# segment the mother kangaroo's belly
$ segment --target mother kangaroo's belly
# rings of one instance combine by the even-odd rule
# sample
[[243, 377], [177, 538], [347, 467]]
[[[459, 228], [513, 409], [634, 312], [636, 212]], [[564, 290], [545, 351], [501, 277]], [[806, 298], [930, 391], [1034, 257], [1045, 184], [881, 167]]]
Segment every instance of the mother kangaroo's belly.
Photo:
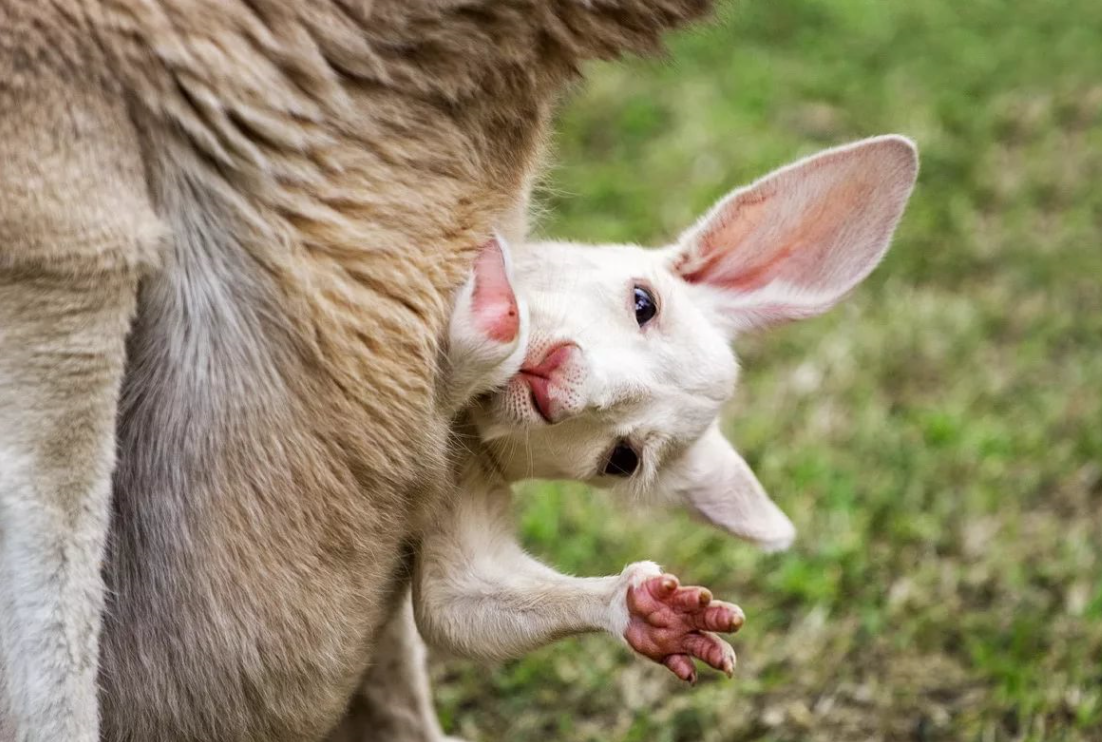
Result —
[[419, 512], [431, 507], [437, 484], [443, 481], [444, 422], [433, 412], [431, 382], [436, 317], [432, 311], [382, 297], [329, 264], [279, 258], [264, 266], [245, 248], [210, 233], [211, 214], [193, 206], [165, 217], [174, 240], [165, 269], [145, 282], [130, 345], [120, 418], [114, 529], [106, 571], [111, 599], [105, 633], [101, 682], [107, 740], [307, 740], [319, 737], [335, 722], [369, 658], [373, 637], [405, 577], [407, 550]]

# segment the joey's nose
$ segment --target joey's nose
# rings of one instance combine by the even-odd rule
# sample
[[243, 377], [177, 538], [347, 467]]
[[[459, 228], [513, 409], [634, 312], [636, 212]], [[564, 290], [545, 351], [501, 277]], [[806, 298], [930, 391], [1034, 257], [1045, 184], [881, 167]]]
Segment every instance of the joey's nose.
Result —
[[542, 358], [534, 362], [526, 360], [520, 371], [531, 375], [549, 379], [568, 361], [573, 353], [577, 351], [577, 346], [571, 343], [562, 343], [549, 349]]

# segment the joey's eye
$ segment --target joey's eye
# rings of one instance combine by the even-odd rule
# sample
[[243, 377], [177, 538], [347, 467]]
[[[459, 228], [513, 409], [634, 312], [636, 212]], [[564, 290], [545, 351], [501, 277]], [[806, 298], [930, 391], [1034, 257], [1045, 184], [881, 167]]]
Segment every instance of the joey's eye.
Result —
[[630, 446], [625, 443], [619, 443], [612, 451], [604, 469], [604, 474], [612, 476], [627, 477], [632, 475], [638, 467], [639, 461], [638, 455]]
[[653, 296], [649, 290], [640, 286], [635, 286], [633, 295], [634, 297], [634, 305], [635, 317], [639, 326], [642, 327], [656, 315], [657, 311], [657, 305]]

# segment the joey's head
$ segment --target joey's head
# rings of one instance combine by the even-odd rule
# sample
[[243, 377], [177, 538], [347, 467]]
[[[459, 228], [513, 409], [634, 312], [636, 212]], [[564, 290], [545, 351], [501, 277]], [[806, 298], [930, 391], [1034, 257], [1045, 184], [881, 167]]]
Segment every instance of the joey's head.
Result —
[[523, 368], [504, 387], [473, 407], [473, 418], [480, 434], [511, 480], [533, 477], [582, 480], [597, 486], [641, 494], [653, 500], [680, 500], [715, 525], [769, 548], [784, 548], [794, 539], [793, 525], [767, 496], [744, 461], [720, 433], [716, 418], [733, 391], [739, 367], [730, 345], [741, 331], [824, 313], [870, 273], [885, 253], [913, 186], [918, 167], [915, 146], [903, 137], [889, 136], [861, 141], [797, 162], [725, 197], [675, 244], [662, 249], [546, 243], [515, 247], [515, 285], [527, 302], [531, 323]]

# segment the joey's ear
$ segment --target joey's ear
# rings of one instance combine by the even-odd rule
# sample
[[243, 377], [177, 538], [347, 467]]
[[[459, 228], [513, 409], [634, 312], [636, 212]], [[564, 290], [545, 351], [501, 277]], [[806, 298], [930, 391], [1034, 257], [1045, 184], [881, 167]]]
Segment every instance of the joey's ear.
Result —
[[895, 135], [872, 138], [827, 151], [789, 165], [725, 197], [698, 224], [683, 235], [675, 253], [673, 270], [689, 283], [707, 286], [725, 324], [733, 331], [816, 315], [828, 309], [871, 272], [885, 252], [913, 187], [917, 173], [917, 151], [911, 140]]
[[526, 351], [529, 322], [526, 303], [514, 289], [509, 251], [505, 242], [497, 236], [483, 245], [474, 262], [468, 279], [456, 294], [445, 346], [442, 403], [449, 414], [454, 414], [475, 396], [503, 385], [520, 369]]
[[520, 320], [513, 284], [511, 256], [505, 241], [496, 235], [484, 244], [472, 267], [471, 315], [478, 328], [490, 338], [498, 342], [510, 342], [516, 337]]
[[717, 425], [713, 425], [678, 461], [671, 462], [665, 483], [669, 493], [711, 524], [732, 534], [755, 543], [766, 551], [787, 550], [796, 536], [795, 526], [768, 496], [747, 464], [723, 436]]

